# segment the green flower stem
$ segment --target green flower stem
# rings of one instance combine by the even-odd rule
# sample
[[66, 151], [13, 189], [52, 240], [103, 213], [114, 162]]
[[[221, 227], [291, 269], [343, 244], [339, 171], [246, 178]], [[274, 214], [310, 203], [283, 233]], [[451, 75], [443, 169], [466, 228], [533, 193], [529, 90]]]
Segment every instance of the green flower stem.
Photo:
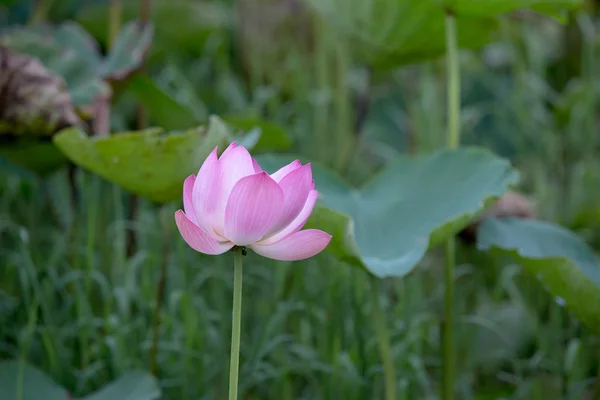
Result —
[[[454, 400], [455, 363], [454, 344], [454, 282], [455, 250], [455, 238], [453, 237], [447, 241], [445, 255], [445, 286], [443, 336], [443, 376], [441, 398], [445, 400]], [[448, 11], [446, 15], [446, 35], [447, 69], [448, 147], [455, 148], [459, 147], [460, 133], [460, 80], [456, 23], [453, 13]]]
[[230, 361], [229, 399], [230, 400], [237, 400], [238, 386], [239, 364], [240, 339], [241, 325], [242, 293], [243, 268], [242, 264], [243, 248], [236, 248], [234, 252], [234, 276], [233, 299], [232, 324], [231, 352]]
[[397, 400], [396, 395], [396, 377], [394, 361], [391, 352], [390, 337], [386, 322], [385, 314], [379, 298], [379, 287], [377, 279], [373, 277], [371, 286], [373, 313], [374, 322], [378, 340], [379, 349], [384, 371], [385, 393], [385, 400]]

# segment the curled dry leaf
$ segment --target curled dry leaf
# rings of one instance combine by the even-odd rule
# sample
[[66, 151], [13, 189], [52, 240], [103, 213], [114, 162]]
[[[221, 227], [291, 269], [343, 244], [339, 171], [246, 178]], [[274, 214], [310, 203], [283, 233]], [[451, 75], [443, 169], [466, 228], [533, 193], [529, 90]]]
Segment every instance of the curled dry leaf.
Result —
[[484, 213], [476, 220], [459, 233], [459, 237], [469, 244], [475, 243], [477, 236], [477, 229], [482, 221], [489, 218], [506, 218], [513, 217], [525, 219], [536, 219], [537, 213], [534, 205], [527, 197], [515, 192], [509, 191], [501, 197], [484, 211]]
[[37, 136], [49, 136], [63, 128], [81, 125], [81, 121], [75, 111], [65, 81], [59, 76], [51, 72], [35, 58], [14, 52], [4, 46], [0, 45], [0, 136], [13, 136], [33, 133]]

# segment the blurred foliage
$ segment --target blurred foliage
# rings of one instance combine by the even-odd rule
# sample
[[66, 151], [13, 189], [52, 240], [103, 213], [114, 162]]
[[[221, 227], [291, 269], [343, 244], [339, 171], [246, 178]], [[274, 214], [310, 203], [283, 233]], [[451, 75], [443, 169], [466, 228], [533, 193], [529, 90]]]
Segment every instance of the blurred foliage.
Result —
[[483, 222], [479, 232], [478, 245], [479, 249], [500, 251], [519, 259], [526, 270], [540, 280], [556, 298], [557, 303], [568, 308], [593, 331], [600, 332], [600, 269], [597, 257], [584, 241], [567, 230], [544, 222], [512, 219], [488, 220]]
[[[69, 393], [54, 382], [41, 371], [34, 367], [17, 361], [0, 362], [0, 397], [7, 399], [38, 400], [42, 398], [49, 400], [68, 400], [72, 398]], [[121, 400], [155, 400], [160, 398], [161, 392], [154, 378], [146, 374], [138, 372], [132, 372], [123, 376], [97, 392], [79, 399], [80, 400], [111, 400], [117, 398]]]
[[437, 57], [445, 52], [444, 18], [447, 11], [457, 16], [459, 47], [478, 49], [489, 43], [498, 27], [495, 17], [501, 14], [525, 8], [531, 8], [554, 15], [560, 15], [564, 11], [582, 4], [583, 0], [495, 0], [482, 2], [477, 0], [410, 0], [398, 2], [392, 0], [354, 1], [350, 3], [344, 0], [308, 0], [311, 5], [323, 19], [338, 24], [341, 31], [357, 42], [356, 48], [360, 57], [371, 67], [377, 69], [388, 69]]
[[[225, 32], [233, 27], [233, 19], [228, 5], [220, 2], [179, 0], [152, 0], [150, 19], [152, 23], [156, 28], [156, 33], [150, 57], [150, 63], [170, 57], [173, 53], [184, 54], [189, 57], [199, 56], [203, 54], [204, 48], [213, 37]], [[84, 7], [78, 14], [76, 20], [102, 44], [106, 46], [108, 42], [107, 31], [107, 22], [109, 18], [109, 9], [104, 1]], [[122, 6], [122, 20], [128, 21], [139, 17], [139, 2], [123, 1]]]
[[227, 132], [214, 121], [207, 127], [198, 127], [182, 132], [172, 132], [164, 134], [162, 129], [158, 128], [135, 132], [124, 132], [105, 137], [88, 138], [83, 132], [74, 128], [68, 129], [58, 133], [54, 138], [55, 145], [75, 163], [92, 171], [136, 194], [146, 197], [150, 200], [161, 203], [172, 201], [181, 198], [183, 180], [200, 169], [201, 163], [216, 146], [225, 147], [228, 143]]
[[[158, 383], [165, 399], [225, 398], [231, 288], [230, 257], [208, 258], [190, 251], [156, 215], [156, 201], [170, 212], [179, 205], [183, 178], [196, 171], [210, 148], [235, 140], [254, 150], [264, 168], [274, 171], [293, 156], [313, 163], [313, 172], [321, 197], [305, 227], [325, 229], [335, 236], [326, 253], [293, 266], [247, 256], [240, 391], [246, 398], [311, 399], [383, 398], [381, 366], [372, 321], [372, 289], [362, 268], [344, 268], [345, 264], [363, 266], [378, 276], [404, 276], [379, 282], [398, 375], [399, 398], [435, 398], [440, 374], [440, 327], [443, 323], [442, 261], [434, 245], [494, 210], [484, 208], [513, 185], [536, 201], [536, 217], [548, 222], [484, 219], [478, 227], [479, 252], [468, 243], [459, 245], [456, 301], [458, 338], [457, 399], [597, 398], [591, 387], [598, 372], [597, 261], [593, 253], [600, 248], [598, 89], [598, 2], [573, 0], [351, 0], [287, 0], [235, 1], [151, 0], [148, 24], [141, 24], [143, 2], [95, 0], [25, 0], [0, 3], [0, 255], [0, 358], [26, 358], [80, 398], [120, 397], [128, 393], [157, 396], [155, 381], [126, 371], [146, 367], [158, 271], [166, 264], [168, 277], [160, 328]], [[446, 135], [444, 18], [448, 10], [456, 14], [461, 51], [462, 143], [488, 148], [508, 162], [481, 150], [440, 151]], [[21, 376], [36, 381], [24, 390], [65, 391], [29, 365]], [[45, 177], [41, 180], [7, 165], [6, 159]], [[19, 378], [0, 369], [10, 391]], [[60, 170], [68, 159], [83, 169]], [[137, 245], [127, 252], [132, 235]]]
[[[459, 150], [444, 150], [422, 158], [402, 157], [387, 165], [374, 177], [359, 189], [353, 188], [337, 178], [333, 173], [314, 168], [313, 174], [320, 196], [320, 203], [352, 218], [351, 239], [344, 235], [334, 240], [330, 250], [336, 253], [343, 253], [339, 246], [345, 246], [343, 259], [349, 260], [354, 256], [360, 260], [359, 266], [363, 266], [379, 278], [407, 275], [423, 258], [428, 248], [441, 243], [464, 228], [489, 200], [500, 196], [518, 180], [518, 175], [506, 161], [499, 159], [484, 150], [466, 148]], [[339, 224], [347, 225], [347, 221], [321, 216], [325, 212], [320, 210], [318, 218], [310, 225], [323, 230], [340, 232]], [[290, 161], [294, 157], [259, 158], [259, 163], [281, 165]], [[273, 171], [273, 167], [264, 167]]]

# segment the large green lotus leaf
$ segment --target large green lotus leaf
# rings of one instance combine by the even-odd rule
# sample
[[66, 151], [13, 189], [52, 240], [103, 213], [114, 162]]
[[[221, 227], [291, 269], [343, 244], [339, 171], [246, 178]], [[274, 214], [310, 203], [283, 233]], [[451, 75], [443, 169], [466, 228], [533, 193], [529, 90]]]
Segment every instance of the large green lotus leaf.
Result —
[[448, 8], [456, 13], [458, 44], [460, 48], [478, 49], [491, 41], [498, 26], [497, 15], [525, 8], [530, 8], [556, 17], [565, 9], [572, 8], [582, 3], [583, 0], [389, 0], [306, 0], [322, 18], [344, 35], [353, 41], [352, 47], [361, 59], [375, 69], [387, 69], [439, 57], [445, 53], [445, 15]]
[[196, 173], [207, 156], [215, 146], [225, 146], [228, 142], [221, 129], [212, 129], [212, 123], [208, 130], [201, 127], [182, 132], [171, 132], [163, 135], [160, 129], [120, 133], [105, 137], [88, 138], [81, 130], [72, 128], [61, 131], [53, 138], [55, 145], [73, 162], [136, 194], [156, 202], [163, 203], [181, 198], [183, 180], [192, 173]]
[[0, 144], [0, 156], [14, 164], [24, 168], [39, 175], [48, 175], [65, 164], [67, 160], [63, 154], [48, 140], [37, 140], [34, 138], [16, 138], [14, 141]]
[[[375, 69], [387, 69], [439, 57], [445, 53], [445, 8], [436, 0], [372, 0], [368, 1], [358, 0], [306, 0], [321, 17], [353, 42], [352, 47], [361, 59]], [[498, 22], [492, 18], [477, 18], [459, 15], [457, 18], [459, 47], [477, 49], [490, 42]]]
[[43, 372], [33, 366], [14, 360], [0, 362], [0, 399], [13, 400], [13, 399], [30, 400], [67, 400], [71, 397], [66, 390], [57, 384]]
[[[156, 31], [152, 52], [165, 54], [167, 56], [172, 55], [173, 49], [178, 48], [187, 54], [196, 55], [202, 55], [206, 41], [218, 31], [227, 29], [233, 24], [233, 15], [230, 8], [222, 2], [177, 0], [152, 0], [151, 5], [151, 12], [150, 19], [155, 27]], [[104, 2], [86, 6], [76, 19], [80, 23], [101, 43], [106, 44], [106, 24], [109, 18], [108, 4]], [[139, 2], [125, 0], [122, 4], [123, 20], [130, 20], [139, 18]]]
[[573, 233], [559, 226], [540, 221], [509, 218], [505, 219], [490, 219], [483, 222], [478, 231], [478, 248], [512, 256], [517, 259], [526, 271], [538, 278], [550, 293], [557, 298], [559, 303], [564, 303], [571, 312], [592, 330], [600, 333], [600, 268], [597, 257], [584, 241]]
[[[313, 165], [313, 175], [319, 195], [320, 204], [352, 219], [351, 225], [343, 225], [343, 220], [334, 216], [330, 219], [319, 216], [311, 221], [311, 226], [327, 231], [344, 229], [344, 236], [332, 250], [339, 256], [340, 248], [344, 250], [344, 259], [357, 260], [377, 277], [402, 276], [408, 273], [422, 260], [428, 248], [437, 244], [460, 231], [492, 200], [500, 196], [518, 180], [518, 175], [506, 160], [497, 157], [485, 150], [473, 148], [463, 148], [458, 150], [442, 150], [425, 157], [401, 157], [389, 164], [360, 189], [351, 187], [333, 173], [317, 165]], [[270, 156], [258, 157], [260, 165], [271, 172], [288, 161], [294, 160], [292, 156]]]
[[161, 398], [161, 390], [155, 378], [147, 373], [141, 372], [129, 372], [96, 392], [81, 399], [82, 400], [154, 400]]

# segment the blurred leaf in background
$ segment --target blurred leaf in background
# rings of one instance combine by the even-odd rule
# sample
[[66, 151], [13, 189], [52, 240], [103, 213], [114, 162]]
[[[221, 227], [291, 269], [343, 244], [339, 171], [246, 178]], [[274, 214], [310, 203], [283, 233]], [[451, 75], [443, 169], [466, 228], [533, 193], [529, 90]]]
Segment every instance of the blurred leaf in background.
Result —
[[484, 249], [511, 256], [544, 285], [555, 298], [559, 306], [565, 306], [570, 310], [593, 331], [600, 332], [600, 265], [597, 257], [582, 239], [563, 228], [546, 222], [508, 218], [500, 220], [489, 219], [483, 222], [478, 233], [478, 248]]
[[[24, 362], [16, 361], [5, 361], [0, 364], [0, 398], [5, 399], [38, 400], [69, 400], [73, 397], [64, 389], [57, 384], [40, 370]], [[119, 378], [98, 391], [80, 399], [83, 400], [155, 400], [160, 398], [161, 391], [155, 379], [146, 373], [138, 372], [129, 372]]]
[[203, 161], [215, 146], [227, 146], [228, 138], [223, 129], [216, 129], [214, 123], [207, 128], [201, 127], [189, 129], [185, 131], [164, 133], [162, 129], [156, 128], [142, 131], [118, 133], [107, 137], [88, 138], [82, 131], [75, 128], [65, 130], [57, 134], [53, 139], [56, 146], [76, 164], [92, 171], [134, 193], [145, 197], [155, 202], [162, 203], [173, 201], [180, 198], [182, 185], [185, 178], [198, 171]]
[[[151, 50], [150, 63], [167, 58], [176, 53], [188, 56], [200, 56], [208, 41], [220, 30], [227, 30], [231, 28], [233, 23], [231, 10], [228, 4], [223, 2], [175, 0], [154, 0], [152, 3], [150, 20], [156, 28], [155, 39]], [[106, 26], [109, 11], [106, 5], [98, 2], [82, 8], [76, 19], [85, 29], [103, 45], [107, 44]], [[137, 2], [124, 1], [122, 15], [123, 21], [129, 21], [139, 17], [139, 6]]]
[[[345, 246], [345, 259], [359, 258], [361, 264], [378, 277], [403, 276], [409, 273], [423, 258], [428, 248], [442, 242], [468, 225], [473, 217], [482, 210], [487, 201], [500, 196], [512, 185], [517, 183], [518, 175], [507, 162], [479, 149], [463, 149], [454, 151], [444, 150], [422, 158], [402, 157], [388, 164], [360, 189], [353, 188], [330, 172], [317, 167], [312, 168], [321, 204], [352, 218], [353, 240], [349, 239], [347, 223], [340, 217], [316, 217], [310, 225], [327, 231], [346, 232], [338, 238], [333, 239], [331, 250], [340, 254], [340, 247]], [[284, 162], [281, 156], [266, 156], [257, 158], [266, 170], [276, 160], [281, 164], [293, 157], [287, 156]], [[319, 214], [326, 213], [320, 209]]]

